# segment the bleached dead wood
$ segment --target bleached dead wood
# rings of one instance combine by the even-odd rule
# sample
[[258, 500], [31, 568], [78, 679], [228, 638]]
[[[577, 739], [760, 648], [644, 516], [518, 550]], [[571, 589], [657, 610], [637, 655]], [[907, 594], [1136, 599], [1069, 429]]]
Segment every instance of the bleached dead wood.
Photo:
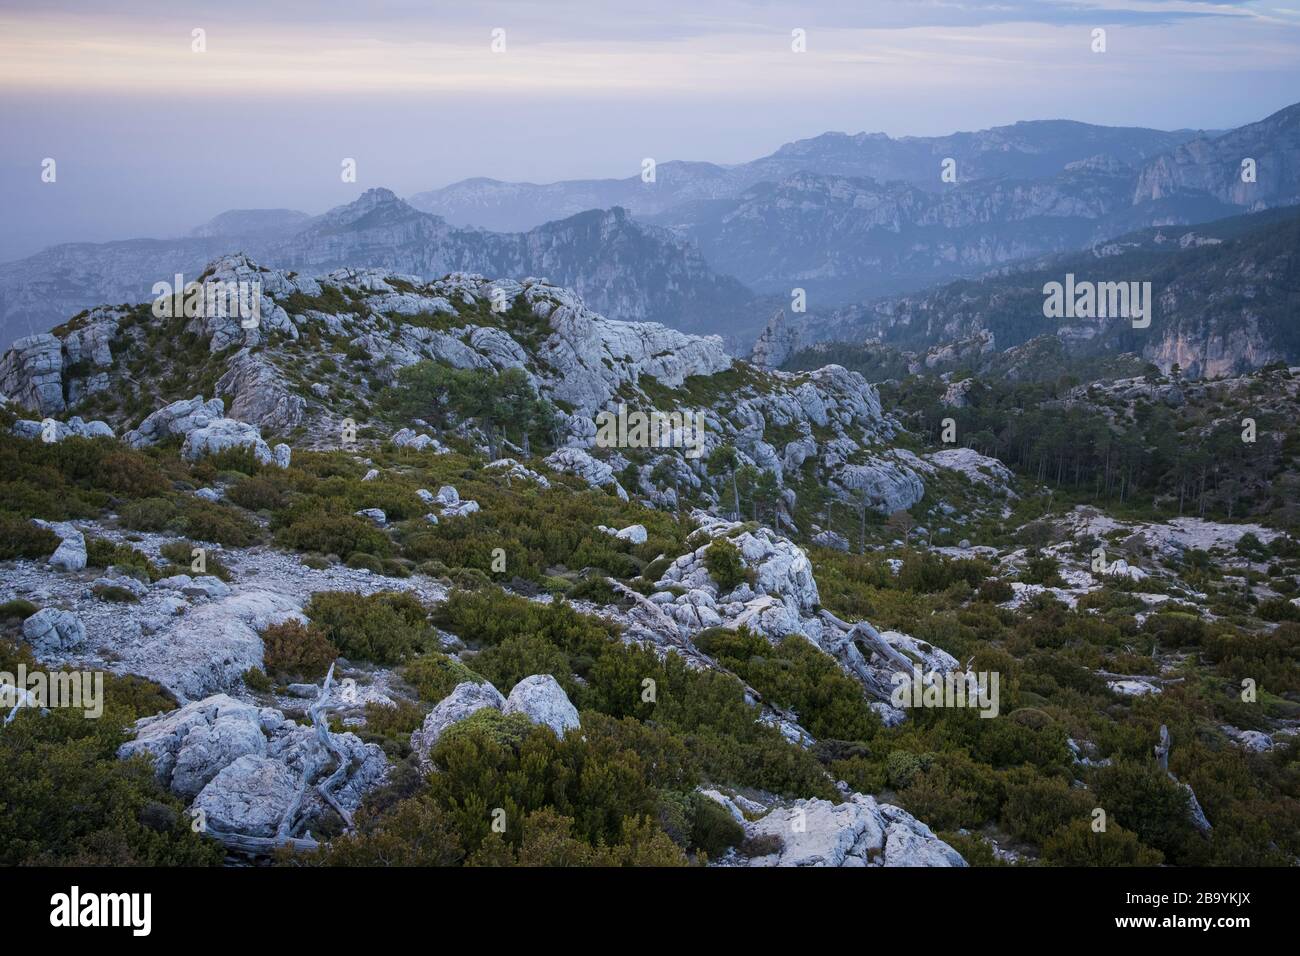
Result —
[[[232, 849], [254, 855], [267, 855], [282, 847], [288, 847], [300, 851], [316, 850], [320, 844], [310, 837], [293, 837], [307, 790], [322, 767], [323, 761], [314, 757], [304, 766], [299, 787], [281, 819], [275, 837], [259, 837], [209, 830], [208, 834]], [[341, 805], [333, 794], [334, 788], [345, 779], [351, 768], [347, 755], [334, 739], [328, 725], [327, 704], [334, 674], [332, 663], [321, 689], [308, 710], [319, 742], [324, 750], [334, 757], [337, 767], [327, 778], [315, 785], [316, 792], [344, 821], [346, 833], [354, 827], [353, 815]]]

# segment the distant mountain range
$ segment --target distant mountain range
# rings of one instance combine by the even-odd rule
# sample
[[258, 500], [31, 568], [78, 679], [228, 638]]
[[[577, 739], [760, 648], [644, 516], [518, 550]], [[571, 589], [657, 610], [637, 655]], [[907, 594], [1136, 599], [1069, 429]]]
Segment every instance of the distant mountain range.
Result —
[[[929, 356], [930, 362], [969, 364], [971, 357], [1013, 350], [1045, 334], [1056, 336], [1069, 356], [1084, 357], [1132, 353], [1168, 372], [1176, 363], [1188, 377], [1208, 377], [1243, 373], [1277, 362], [1300, 363], [1300, 328], [1294, 319], [1300, 312], [1300, 209], [1291, 207], [1225, 219], [1192, 227], [1154, 227], [1109, 241], [1086, 251], [1042, 257], [978, 280], [961, 280], [920, 293], [846, 308], [812, 322], [773, 325], [764, 341], [781, 341], [781, 353], [768, 361], [777, 365], [796, 349], [822, 341], [859, 342], [867, 340]], [[1045, 284], [1064, 281], [1068, 274], [1077, 282], [1150, 282], [1154, 301], [1149, 328], [1134, 328], [1130, 318], [1047, 318], [1043, 312]]]
[[[402, 199], [382, 188], [315, 218], [287, 209], [229, 211], [180, 239], [59, 245], [0, 268], [0, 334], [6, 339], [43, 330], [96, 303], [143, 300], [154, 283], [197, 271], [218, 255], [243, 251], [273, 266], [318, 272], [340, 267], [375, 267], [431, 279], [456, 270], [522, 278], [533, 275], [573, 288], [596, 310], [614, 319], [659, 321], [692, 332], [722, 334], [734, 351], [745, 352], [776, 307], [789, 306], [792, 289], [805, 289], [810, 318], [820, 320], [841, 307], [921, 290], [957, 278], [974, 279], [1022, 260], [1079, 250], [1143, 228], [1194, 224], [1300, 202], [1300, 109], [1299, 103], [1258, 122], [1223, 133], [1103, 127], [1064, 121], [1040, 121], [934, 138], [831, 133], [786, 145], [768, 157], [730, 167], [681, 161], [659, 164], [653, 184], [628, 179], [561, 182], [543, 186], [478, 179]], [[1242, 175], [1245, 160], [1253, 161], [1254, 180]], [[940, 175], [952, 159], [953, 182]]]
[[370, 189], [355, 201], [313, 218], [288, 210], [240, 210], [223, 214], [185, 238], [57, 245], [26, 259], [0, 266], [0, 313], [4, 341], [48, 329], [98, 302], [133, 303], [149, 299], [153, 284], [180, 273], [192, 280], [215, 257], [238, 250], [284, 268], [321, 272], [347, 267], [376, 267], [429, 280], [460, 271], [494, 276], [541, 277], [577, 290], [592, 308], [619, 320], [652, 320], [684, 328], [699, 328], [711, 318], [732, 323], [753, 295], [736, 280], [713, 273], [691, 245], [660, 228], [632, 220], [623, 209], [593, 210], [522, 233], [497, 233], [452, 227], [439, 217], [417, 211], [387, 189]]
[[829, 133], [787, 144], [768, 156], [730, 167], [704, 162], [667, 161], [657, 166], [654, 183], [643, 183], [640, 173], [621, 179], [570, 180], [543, 185], [474, 178], [408, 197], [414, 207], [443, 217], [452, 224], [506, 231], [522, 230], [587, 209], [619, 205], [641, 218], [662, 216], [668, 221], [685, 221], [693, 216], [693, 203], [736, 199], [760, 182], [776, 183], [800, 172], [904, 182], [932, 192], [940, 190], [939, 165], [946, 157], [955, 159], [961, 179], [1012, 178], [1042, 178], [1056, 174], [1071, 160], [1102, 153], [1134, 165], [1204, 134], [1188, 130], [1169, 132], [1139, 128], [1115, 128], [1055, 120], [1023, 122], [978, 132], [955, 133], [947, 136], [892, 138], [882, 133]]

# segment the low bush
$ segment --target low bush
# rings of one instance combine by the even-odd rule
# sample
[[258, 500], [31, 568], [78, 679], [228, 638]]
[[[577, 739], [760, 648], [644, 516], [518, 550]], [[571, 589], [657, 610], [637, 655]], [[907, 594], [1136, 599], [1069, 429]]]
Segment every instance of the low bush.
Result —
[[708, 572], [722, 592], [730, 591], [746, 580], [746, 570], [738, 548], [728, 538], [720, 537], [713, 541], [705, 551], [704, 562]]
[[330, 665], [339, 655], [338, 649], [318, 626], [291, 619], [282, 623], [270, 625], [261, 632], [264, 648], [264, 663], [267, 674], [279, 682], [312, 681], [324, 677]]
[[175, 504], [166, 498], [154, 497], [129, 502], [120, 509], [120, 521], [124, 527], [134, 530], [157, 532], [165, 530], [178, 514], [178, 509]]
[[0, 560], [9, 560], [21, 558], [42, 558], [50, 556], [60, 546], [60, 539], [53, 531], [37, 526], [25, 517], [0, 513]]
[[381, 592], [366, 596], [350, 592], [316, 592], [303, 611], [345, 658], [391, 665], [398, 663], [431, 645], [436, 638], [427, 622], [427, 609], [414, 597], [405, 593]]

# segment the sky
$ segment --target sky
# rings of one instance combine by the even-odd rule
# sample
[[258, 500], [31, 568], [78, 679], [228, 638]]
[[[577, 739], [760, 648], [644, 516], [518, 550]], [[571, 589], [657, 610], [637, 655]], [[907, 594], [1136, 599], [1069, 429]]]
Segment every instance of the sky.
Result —
[[[931, 136], [1033, 119], [1062, 118], [1109, 125], [1221, 129], [1252, 122], [1300, 99], [1300, 0], [1213, 3], [1190, 0], [850, 0], [803, 4], [729, 0], [473, 0], [255, 0], [129, 2], [125, 0], [0, 2], [0, 262], [25, 256], [55, 242], [177, 236], [230, 208], [288, 207], [316, 214], [380, 185], [405, 196], [473, 176], [530, 181], [637, 175], [644, 157], [735, 163], [765, 155], [787, 142], [831, 130]], [[356, 160], [356, 183], [341, 181], [342, 160]], [[44, 160], [55, 159], [55, 182], [41, 180]], [[1105, 30], [1106, 51], [1092, 50], [1097, 29]]]

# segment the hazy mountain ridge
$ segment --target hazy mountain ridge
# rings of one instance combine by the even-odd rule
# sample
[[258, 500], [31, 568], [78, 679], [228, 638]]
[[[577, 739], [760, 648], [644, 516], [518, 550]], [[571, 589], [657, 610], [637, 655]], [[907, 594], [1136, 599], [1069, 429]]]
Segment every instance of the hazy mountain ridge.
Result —
[[801, 172], [902, 181], [931, 190], [939, 189], [938, 167], [943, 158], [954, 157], [964, 178], [1009, 176], [1032, 177], [1052, 175], [1068, 162], [1104, 151], [1130, 163], [1170, 149], [1201, 134], [1188, 130], [1167, 132], [1141, 128], [1113, 128], [1062, 120], [1045, 120], [937, 137], [890, 137], [883, 133], [827, 133], [785, 144], [768, 156], [731, 166], [703, 162], [669, 161], [658, 164], [655, 183], [644, 183], [639, 173], [620, 179], [572, 180], [541, 184], [471, 178], [409, 197], [416, 208], [444, 216], [451, 223], [501, 230], [520, 230], [588, 208], [621, 205], [639, 217], [659, 216], [682, 204], [733, 198], [759, 182], [779, 180]]
[[[904, 348], [935, 354], [954, 350], [957, 343], [977, 341], [984, 351], [1007, 351], [1046, 332], [1057, 336], [1072, 355], [1133, 352], [1167, 371], [1176, 363], [1191, 377], [1206, 377], [1243, 372], [1278, 362], [1300, 362], [1300, 340], [1293, 321], [1300, 294], [1300, 211], [1288, 208], [1184, 228], [1156, 227], [1099, 244], [1091, 250], [1030, 260], [1000, 274], [973, 281], [962, 280], [922, 293], [846, 309], [796, 326], [801, 342], [875, 339]], [[1135, 329], [1128, 318], [1050, 319], [1043, 316], [1044, 283], [1063, 282], [1069, 272], [1079, 281], [1151, 282], [1154, 305], [1150, 328]]]
[[[46, 330], [74, 313], [104, 302], [137, 302], [148, 297], [154, 284], [183, 273], [187, 281], [197, 278], [209, 260], [238, 250], [280, 267], [318, 271], [346, 267], [374, 267], [432, 279], [456, 271], [518, 276], [541, 275], [577, 289], [594, 307], [620, 320], [657, 320], [697, 327], [707, 316], [734, 310], [751, 297], [748, 291], [734, 280], [713, 273], [689, 244], [658, 228], [631, 220], [622, 210], [592, 211], [524, 233], [504, 234], [454, 228], [440, 218], [416, 210], [385, 189], [372, 189], [350, 203], [308, 220], [302, 228], [287, 235], [275, 230], [246, 235], [61, 245], [0, 268], [0, 317], [5, 341]], [[293, 216], [263, 216], [267, 211], [242, 211], [221, 216], [212, 222], [247, 225], [254, 221], [293, 222]]]

